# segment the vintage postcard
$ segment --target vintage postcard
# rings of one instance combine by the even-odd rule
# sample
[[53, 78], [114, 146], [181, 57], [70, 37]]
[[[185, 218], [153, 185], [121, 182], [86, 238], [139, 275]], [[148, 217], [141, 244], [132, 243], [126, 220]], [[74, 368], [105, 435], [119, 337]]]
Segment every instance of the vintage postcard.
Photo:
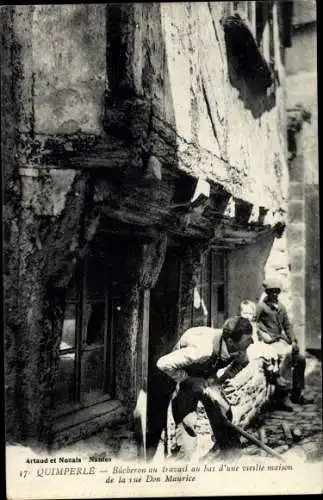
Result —
[[322, 493], [321, 325], [317, 108], [316, 1], [258, 1], [38, 4], [1, 6], [1, 147], [2, 153], [5, 347], [6, 499], [29, 500], [285, 494]]

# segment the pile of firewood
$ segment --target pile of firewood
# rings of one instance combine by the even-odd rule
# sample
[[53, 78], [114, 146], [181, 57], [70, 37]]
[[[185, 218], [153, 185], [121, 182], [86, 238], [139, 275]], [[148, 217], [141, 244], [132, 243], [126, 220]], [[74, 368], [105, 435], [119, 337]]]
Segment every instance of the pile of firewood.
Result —
[[268, 402], [274, 391], [274, 386], [271, 382], [272, 375], [272, 371], [275, 370], [274, 362], [271, 364], [262, 358], [258, 358], [253, 360], [240, 372], [233, 378], [228, 380], [223, 384], [222, 389], [223, 394], [230, 404], [233, 417], [232, 420], [233, 423], [242, 427], [246, 427], [260, 411], [263, 406]]

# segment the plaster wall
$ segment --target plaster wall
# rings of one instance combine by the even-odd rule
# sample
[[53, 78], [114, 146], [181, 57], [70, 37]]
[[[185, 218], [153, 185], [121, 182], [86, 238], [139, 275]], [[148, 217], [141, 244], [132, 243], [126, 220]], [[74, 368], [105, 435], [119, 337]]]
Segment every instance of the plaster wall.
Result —
[[152, 99], [161, 118], [175, 129], [178, 136], [178, 151], [184, 155], [188, 153], [188, 144], [194, 144], [195, 154], [188, 167], [179, 163], [180, 167], [187, 168], [196, 176], [200, 175], [211, 180], [220, 182], [235, 195], [259, 205], [276, 208], [284, 205], [287, 185], [287, 168], [283, 155], [284, 142], [277, 105], [255, 118], [229, 80], [227, 55], [223, 29], [221, 20], [226, 8], [226, 2], [193, 4], [184, 3], [154, 4], [153, 8], [148, 10], [148, 4], [142, 6], [146, 28], [142, 27], [140, 33], [142, 48], [150, 47], [142, 52], [141, 66], [150, 68], [151, 81], [147, 84], [146, 80], [138, 78], [136, 91]]
[[273, 244], [274, 238], [272, 234], [261, 237], [257, 243], [230, 252], [228, 256], [228, 312], [229, 316], [234, 315], [239, 313], [239, 305], [242, 300], [250, 300], [257, 302], [261, 297], [263, 290], [262, 286], [265, 276], [265, 266]]
[[105, 5], [95, 4], [70, 4], [68, 5], [38, 5], [34, 6], [31, 28], [32, 32], [32, 60], [33, 82], [34, 122], [35, 132], [49, 134], [60, 133], [71, 134], [80, 130], [87, 133], [99, 133], [102, 129], [103, 98], [106, 82], [106, 32]]

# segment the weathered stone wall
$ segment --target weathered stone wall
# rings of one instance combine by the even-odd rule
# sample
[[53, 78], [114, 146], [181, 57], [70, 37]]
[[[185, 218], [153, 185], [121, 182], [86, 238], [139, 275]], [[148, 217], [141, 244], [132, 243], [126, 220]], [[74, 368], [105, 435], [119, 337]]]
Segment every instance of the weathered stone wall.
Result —
[[[87, 178], [80, 174], [69, 184], [69, 190], [63, 210], [59, 211], [60, 198], [57, 199], [57, 210], [60, 216], [54, 217], [51, 212], [51, 206], [46, 198], [46, 188], [41, 197], [39, 186], [44, 180], [43, 176], [37, 177], [24, 175], [22, 179], [22, 198], [20, 206], [20, 216], [13, 223], [19, 227], [19, 250], [16, 268], [9, 268], [6, 277], [12, 287], [13, 273], [17, 273], [17, 282], [16, 303], [9, 306], [6, 324], [9, 332], [11, 314], [14, 315], [15, 328], [10, 340], [16, 344], [16, 349], [7, 355], [7, 362], [19, 368], [13, 388], [15, 392], [7, 401], [8, 412], [12, 404], [18, 411], [18, 429], [14, 431], [17, 440], [19, 435], [19, 424], [23, 424], [20, 437], [25, 439], [43, 437], [47, 436], [48, 413], [51, 409], [51, 392], [57, 371], [59, 342], [64, 311], [65, 290], [80, 252], [86, 244], [80, 235], [83, 225], [84, 210], [87, 203]], [[50, 215], [41, 209], [43, 203], [50, 211]], [[7, 288], [5, 298], [6, 302], [11, 300]], [[7, 263], [12, 262], [12, 256], [7, 254]], [[24, 416], [23, 421], [19, 418], [19, 414]], [[9, 250], [15, 255], [15, 248]]]
[[319, 210], [318, 195], [319, 191], [317, 182], [309, 183], [305, 182], [307, 176], [313, 180], [318, 174], [318, 168], [315, 173], [313, 158], [314, 154], [310, 155], [303, 141], [306, 141], [306, 133], [303, 137], [303, 128], [308, 129], [307, 124], [303, 123], [302, 128], [295, 136], [296, 146], [296, 154], [290, 163], [290, 180], [288, 211], [288, 223], [287, 236], [289, 263], [291, 274], [291, 291], [293, 298], [294, 320], [300, 342], [303, 348], [310, 348], [319, 349], [321, 336], [320, 284], [319, 227]]
[[[316, 35], [316, 20], [313, 16], [312, 22], [294, 27], [291, 47], [286, 49], [286, 73], [288, 76], [305, 73], [313, 72], [317, 66], [317, 53], [316, 48], [317, 44]], [[302, 54], [307, 57], [299, 57], [299, 54]], [[288, 89], [288, 91], [295, 91], [292, 89]], [[298, 3], [304, 3], [303, 1]]]
[[[299, 139], [301, 141], [297, 153], [300, 157], [300, 161], [304, 161], [306, 167], [304, 171], [304, 181], [308, 184], [318, 184], [318, 113], [317, 90], [317, 80], [316, 65], [310, 71], [287, 75], [286, 81], [287, 91], [287, 110], [291, 111], [295, 109], [297, 105], [300, 105], [310, 113], [310, 122], [302, 125], [302, 133]], [[316, 35], [312, 33], [312, 38]]]
[[18, 274], [18, 264], [19, 254], [11, 249], [18, 248], [19, 234], [18, 222], [20, 211], [21, 190], [15, 157], [17, 152], [16, 133], [16, 127], [15, 123], [20, 114], [19, 103], [19, 92], [15, 85], [15, 77], [10, 70], [12, 52], [15, 56], [17, 63], [21, 64], [20, 55], [16, 46], [12, 49], [15, 40], [12, 29], [13, 19], [13, 10], [9, 8], [1, 13], [0, 21], [1, 45], [0, 43], [1, 58], [1, 146], [3, 181], [3, 211], [4, 231], [3, 262], [4, 266], [3, 281], [5, 298], [4, 303], [4, 312], [6, 320], [6, 325], [4, 335], [4, 346], [6, 354], [4, 363], [7, 428], [8, 432], [13, 432], [15, 425], [18, 408], [13, 404], [15, 399], [16, 371], [17, 367], [15, 362], [17, 322], [16, 318], [18, 303], [18, 291], [19, 287]]
[[[6, 411], [8, 426], [8, 435], [17, 440], [48, 439], [49, 413], [52, 405], [51, 393], [57, 370], [59, 341], [64, 310], [64, 292], [81, 251], [93, 235], [88, 202], [89, 174], [70, 170], [44, 169], [38, 170], [29, 160], [32, 150], [35, 127], [35, 116], [31, 32], [34, 10], [33, 6], [6, 8], [1, 12], [2, 26], [1, 88], [3, 92], [2, 99], [2, 143], [7, 149], [3, 158], [5, 185], [4, 201], [6, 226], [5, 244], [5, 319], [7, 340], [6, 347]], [[86, 220], [87, 230], [81, 233]]]
[[306, 348], [305, 329], [305, 269], [306, 241], [305, 236], [306, 228], [305, 224], [304, 201], [305, 194], [304, 187], [304, 165], [301, 152], [294, 157], [290, 162], [290, 179], [288, 211], [287, 246], [289, 267], [291, 272], [291, 292], [293, 300], [293, 313], [292, 318], [294, 325], [294, 329], [302, 349]]
[[[317, 45], [315, 15], [315, 10], [310, 11], [314, 16], [310, 24], [300, 24], [294, 31], [292, 42], [292, 47], [287, 50], [286, 57], [286, 74], [287, 106], [288, 114], [294, 119], [291, 123], [290, 134], [294, 141], [289, 168], [290, 172], [290, 180], [288, 210], [288, 244], [289, 260], [292, 278], [291, 291], [293, 295], [295, 320], [302, 346], [308, 348], [320, 349], [321, 345], [320, 267], [319, 248], [319, 208], [318, 197], [319, 193], [318, 164], [317, 69]], [[303, 119], [299, 104], [308, 114], [307, 121]], [[298, 128], [293, 126], [298, 122]]]
[[305, 314], [306, 336], [306, 344], [308, 348], [317, 349], [321, 349], [322, 342], [321, 333], [321, 286], [320, 263], [321, 256], [320, 251], [320, 241], [319, 190], [317, 184], [305, 185], [305, 214], [306, 236], [306, 255], [305, 294], [306, 310]]

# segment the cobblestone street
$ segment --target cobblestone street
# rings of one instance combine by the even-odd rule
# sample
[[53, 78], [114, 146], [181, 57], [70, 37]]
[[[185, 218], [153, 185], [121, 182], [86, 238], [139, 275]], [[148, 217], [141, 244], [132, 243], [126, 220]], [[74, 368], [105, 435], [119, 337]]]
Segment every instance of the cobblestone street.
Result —
[[[297, 405], [293, 405], [294, 410], [293, 413], [289, 413], [278, 411], [264, 412], [255, 423], [253, 431], [258, 434], [261, 427], [265, 429], [265, 433], [267, 440], [266, 444], [280, 453], [284, 453], [291, 450], [300, 454], [309, 460], [314, 460], [322, 457], [322, 396], [321, 392], [322, 380], [321, 365], [317, 359], [313, 357], [308, 357], [307, 360], [306, 392], [310, 393], [314, 399], [314, 403], [305, 406]], [[256, 454], [260, 451], [253, 446], [246, 447], [246, 452]], [[297, 429], [300, 436], [293, 439], [289, 432]], [[288, 427], [284, 432], [283, 422]]]

